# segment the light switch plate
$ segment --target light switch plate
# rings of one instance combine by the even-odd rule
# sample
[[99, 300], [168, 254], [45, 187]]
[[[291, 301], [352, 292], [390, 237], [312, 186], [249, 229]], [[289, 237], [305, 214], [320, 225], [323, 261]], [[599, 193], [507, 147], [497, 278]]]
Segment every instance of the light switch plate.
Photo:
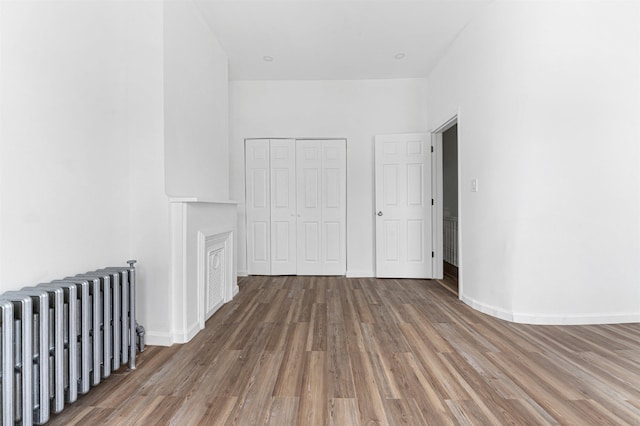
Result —
[[474, 192], [478, 192], [478, 180], [479, 179], [475, 178], [471, 181], [471, 191]]

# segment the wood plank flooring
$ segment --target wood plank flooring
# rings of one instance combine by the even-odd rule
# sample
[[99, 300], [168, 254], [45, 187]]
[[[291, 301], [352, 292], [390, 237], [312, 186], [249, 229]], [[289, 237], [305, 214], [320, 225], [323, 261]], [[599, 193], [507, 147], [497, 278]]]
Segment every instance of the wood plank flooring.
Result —
[[192, 342], [167, 348], [150, 347], [138, 357], [138, 370], [117, 372], [54, 418], [49, 424], [176, 425], [412, 425], [585, 424], [603, 425], [640, 424], [640, 324], [589, 326], [537, 326], [513, 324], [478, 313], [457, 300], [449, 290], [430, 280], [350, 279], [339, 277], [252, 277], [239, 279], [240, 294], [216, 313]]
[[442, 280], [436, 280], [441, 284], [453, 292], [457, 296], [459, 291], [458, 278], [459, 272], [457, 267], [443, 260], [443, 267], [444, 275]]

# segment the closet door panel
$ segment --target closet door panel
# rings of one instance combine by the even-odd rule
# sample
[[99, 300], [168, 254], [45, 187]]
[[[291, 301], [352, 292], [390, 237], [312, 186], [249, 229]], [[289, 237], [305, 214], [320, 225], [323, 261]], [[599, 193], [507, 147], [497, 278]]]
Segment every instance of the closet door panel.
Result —
[[260, 275], [271, 275], [271, 267], [270, 245], [271, 237], [271, 218], [270, 165], [269, 140], [245, 140], [245, 169], [246, 191], [247, 243], [247, 266], [249, 274]]
[[325, 140], [321, 141], [322, 156], [322, 201], [321, 209], [322, 225], [322, 262], [324, 275], [344, 275], [346, 271], [346, 140]]
[[289, 275], [296, 274], [296, 185], [295, 154], [295, 140], [289, 139], [284, 140], [272, 139], [270, 143], [271, 185], [271, 198], [270, 202], [271, 208], [271, 275]]
[[297, 275], [322, 275], [322, 238], [321, 234], [322, 228], [322, 213], [321, 209], [322, 195], [321, 191], [322, 161], [322, 146], [319, 141], [309, 140], [297, 140], [296, 145], [297, 202], [297, 248], [298, 252], [297, 265]]
[[248, 273], [258, 275], [344, 275], [346, 271], [346, 140], [335, 140], [256, 139], [246, 141], [246, 188]]
[[324, 240], [324, 262], [326, 267], [325, 271], [329, 275], [332, 265], [340, 262], [340, 257], [342, 252], [341, 243], [342, 237], [341, 224], [338, 222], [323, 221], [324, 228], [322, 233]]

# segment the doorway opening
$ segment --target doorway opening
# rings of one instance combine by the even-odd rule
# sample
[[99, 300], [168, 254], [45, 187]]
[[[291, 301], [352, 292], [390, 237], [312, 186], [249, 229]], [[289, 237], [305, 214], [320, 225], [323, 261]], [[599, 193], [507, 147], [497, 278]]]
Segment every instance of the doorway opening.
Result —
[[462, 290], [460, 236], [459, 181], [458, 134], [458, 120], [456, 114], [432, 132], [432, 144], [434, 149], [433, 164], [434, 177], [433, 182], [433, 191], [435, 196], [434, 215], [434, 234], [433, 245], [435, 253], [434, 260], [434, 269], [437, 281], [447, 289], [459, 297]]
[[457, 131], [457, 123], [442, 133], [443, 195], [443, 283], [458, 295], [458, 176], [458, 154]]

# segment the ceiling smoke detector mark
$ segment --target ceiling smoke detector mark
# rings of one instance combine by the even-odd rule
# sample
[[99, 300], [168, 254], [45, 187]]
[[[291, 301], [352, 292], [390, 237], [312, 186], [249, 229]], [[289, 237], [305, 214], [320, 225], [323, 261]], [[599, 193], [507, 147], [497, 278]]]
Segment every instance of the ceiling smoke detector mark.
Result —
[[397, 60], [401, 60], [405, 58], [406, 56], [406, 54], [401, 52], [396, 54], [395, 54], [394, 58]]
[[271, 62], [275, 59], [271, 56], [263, 56], [263, 60], [266, 62]]

